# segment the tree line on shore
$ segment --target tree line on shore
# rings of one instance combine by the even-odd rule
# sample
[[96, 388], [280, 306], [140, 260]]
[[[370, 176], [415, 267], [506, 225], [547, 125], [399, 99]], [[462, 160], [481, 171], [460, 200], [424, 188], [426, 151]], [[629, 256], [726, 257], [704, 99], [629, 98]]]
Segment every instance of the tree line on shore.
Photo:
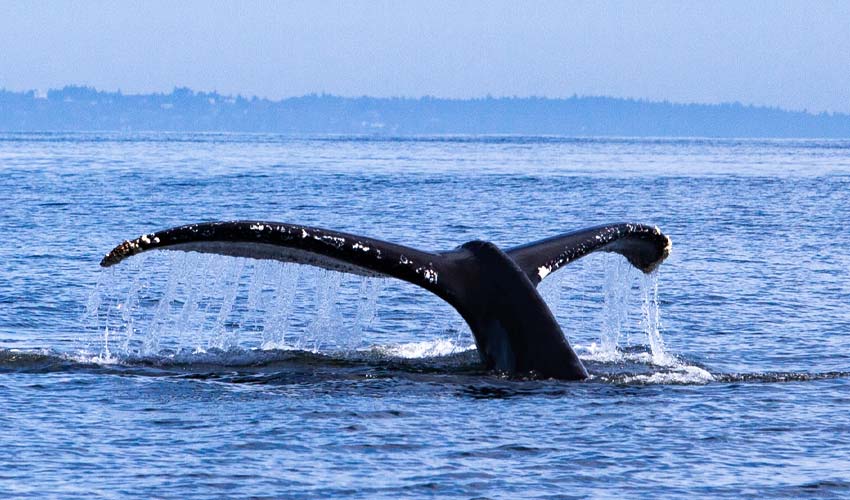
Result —
[[534, 97], [490, 97], [471, 99], [343, 97], [324, 94], [315, 94], [278, 100], [222, 95], [215, 92], [197, 92], [187, 88], [176, 88], [170, 93], [136, 94], [99, 91], [90, 87], [69, 86], [44, 93], [0, 90], [0, 131], [213, 131], [306, 134], [428, 135], [451, 134], [504, 134], [582, 136], [774, 137], [850, 138], [850, 115], [834, 113], [812, 113], [730, 103], [724, 104], [686, 104], [606, 97], [573, 97], [561, 99]]

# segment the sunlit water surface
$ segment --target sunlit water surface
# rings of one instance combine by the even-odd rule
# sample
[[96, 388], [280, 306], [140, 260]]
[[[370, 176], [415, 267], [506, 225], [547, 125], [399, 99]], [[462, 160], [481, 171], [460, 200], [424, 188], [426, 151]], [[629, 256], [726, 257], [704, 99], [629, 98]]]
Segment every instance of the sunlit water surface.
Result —
[[[219, 135], [6, 134], [0, 142], [0, 493], [16, 497], [208, 497], [393, 498], [417, 496], [511, 498], [844, 498], [850, 496], [850, 313], [850, 141], [810, 141], [499, 138], [381, 139]], [[541, 291], [593, 376], [585, 382], [511, 379], [480, 369], [468, 329], [450, 307], [416, 287], [391, 280], [366, 279], [307, 267], [205, 255], [153, 251], [104, 271], [98, 265], [101, 255], [128, 237], [188, 222], [244, 218], [300, 223], [372, 236], [428, 250], [450, 249], [470, 239], [487, 239], [506, 247], [582, 227], [619, 220], [657, 224], [673, 239], [673, 253], [656, 275], [642, 276], [618, 256], [595, 255], [566, 267], [541, 283]]]

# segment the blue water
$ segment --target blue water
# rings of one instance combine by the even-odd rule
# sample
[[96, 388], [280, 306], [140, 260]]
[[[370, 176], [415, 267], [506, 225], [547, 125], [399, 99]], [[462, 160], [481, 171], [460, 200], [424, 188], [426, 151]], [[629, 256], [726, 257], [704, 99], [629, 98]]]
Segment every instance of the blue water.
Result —
[[[258, 135], [104, 134], [0, 134], [0, 495], [15, 497], [326, 498], [473, 497], [492, 498], [847, 498], [850, 491], [850, 141], [499, 138], [441, 137], [413, 139], [303, 138]], [[581, 227], [622, 220], [659, 225], [673, 240], [673, 251], [656, 276], [642, 277], [617, 256], [589, 256], [546, 279], [542, 292], [593, 376], [586, 382], [508, 379], [479, 368], [469, 332], [451, 308], [407, 283], [347, 276], [311, 268], [206, 255], [153, 252], [101, 271], [100, 257], [123, 239], [186, 222], [242, 218], [300, 223], [368, 235], [425, 249], [442, 250], [479, 237], [507, 247]]]

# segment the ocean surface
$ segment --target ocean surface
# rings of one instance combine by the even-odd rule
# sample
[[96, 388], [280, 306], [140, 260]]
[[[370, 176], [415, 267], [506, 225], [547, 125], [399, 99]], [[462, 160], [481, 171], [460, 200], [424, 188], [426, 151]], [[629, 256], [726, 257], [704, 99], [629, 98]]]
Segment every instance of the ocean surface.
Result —
[[[29, 498], [849, 498], [850, 490], [850, 141], [495, 137], [382, 138], [153, 133], [149, 134], [0, 134], [0, 497]], [[450, 307], [414, 285], [274, 262], [175, 252], [149, 252], [107, 269], [99, 268], [100, 257], [126, 238], [184, 223], [230, 219], [256, 219], [312, 225], [365, 235], [428, 250], [447, 250], [471, 239], [486, 239], [505, 247], [607, 222], [631, 221], [658, 225], [673, 241], [672, 253], [656, 274], [644, 276], [617, 255], [591, 255], [558, 271], [540, 284], [542, 293], [593, 376], [582, 382], [516, 379], [480, 369], [469, 330]]]

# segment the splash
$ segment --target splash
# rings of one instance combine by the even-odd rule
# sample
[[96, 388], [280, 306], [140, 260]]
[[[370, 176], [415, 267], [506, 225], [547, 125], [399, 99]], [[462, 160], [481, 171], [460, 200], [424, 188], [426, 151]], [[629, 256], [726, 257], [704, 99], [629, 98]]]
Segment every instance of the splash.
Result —
[[656, 385], [667, 385], [671, 384], [684, 385], [700, 385], [715, 381], [715, 377], [708, 371], [701, 367], [679, 363], [675, 363], [667, 370], [657, 372], [649, 374], [640, 374], [622, 377], [622, 383], [631, 384]]
[[385, 356], [409, 359], [418, 359], [423, 358], [447, 356], [475, 349], [475, 345], [467, 343], [459, 343], [450, 338], [442, 338], [434, 340], [408, 343], [385, 346], [376, 346], [372, 350]]

